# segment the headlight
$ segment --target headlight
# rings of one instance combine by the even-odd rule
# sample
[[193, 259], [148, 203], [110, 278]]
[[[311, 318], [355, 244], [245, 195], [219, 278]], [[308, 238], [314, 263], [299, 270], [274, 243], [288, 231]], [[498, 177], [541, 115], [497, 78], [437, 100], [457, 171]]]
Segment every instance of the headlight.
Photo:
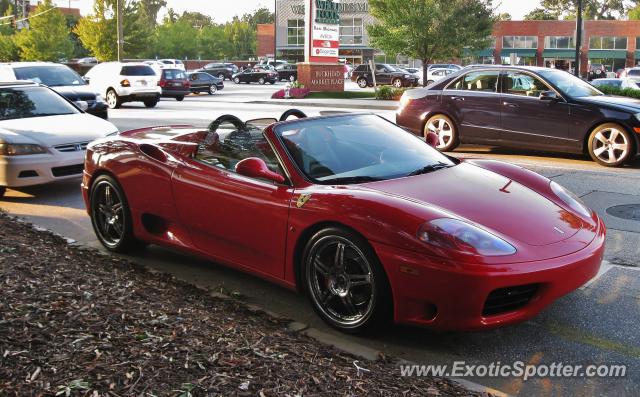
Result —
[[12, 144], [0, 143], [0, 155], [11, 156], [25, 155], [40, 154], [46, 153], [46, 149], [38, 145], [32, 144]]
[[568, 206], [573, 210], [583, 216], [590, 218], [591, 216], [591, 212], [588, 208], [582, 201], [582, 200], [573, 193], [557, 183], [551, 180], [550, 185], [551, 190]]
[[503, 256], [515, 254], [516, 250], [513, 246], [500, 238], [486, 231], [475, 226], [459, 220], [448, 218], [441, 218], [426, 223], [421, 226], [418, 231], [417, 236], [421, 241], [434, 246], [459, 252], [464, 254], [488, 256]]
[[405, 73], [404, 78], [410, 78], [411, 76], [407, 74], [406, 75]]

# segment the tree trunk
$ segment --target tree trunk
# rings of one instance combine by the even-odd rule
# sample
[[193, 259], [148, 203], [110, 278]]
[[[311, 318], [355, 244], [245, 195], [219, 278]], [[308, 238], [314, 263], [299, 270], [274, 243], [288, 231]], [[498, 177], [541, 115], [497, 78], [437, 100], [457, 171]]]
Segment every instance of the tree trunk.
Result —
[[427, 86], [428, 66], [430, 62], [430, 59], [422, 59], [422, 64], [423, 66], [422, 71], [423, 77], [422, 75], [423, 82], [423, 86]]

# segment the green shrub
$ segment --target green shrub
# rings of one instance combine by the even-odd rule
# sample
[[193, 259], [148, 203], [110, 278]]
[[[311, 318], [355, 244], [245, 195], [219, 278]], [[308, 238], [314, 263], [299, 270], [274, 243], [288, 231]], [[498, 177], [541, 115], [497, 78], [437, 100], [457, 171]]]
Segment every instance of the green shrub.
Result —
[[397, 88], [390, 86], [380, 86], [376, 88], [375, 95], [376, 99], [383, 100], [399, 100], [402, 95], [408, 88]]
[[290, 84], [290, 88], [305, 88], [304, 84], [303, 84], [296, 80]]
[[605, 86], [596, 87], [606, 95], [613, 95], [629, 97], [637, 99], [640, 99], [640, 90], [630, 88], [626, 88], [622, 89], [617, 87]]

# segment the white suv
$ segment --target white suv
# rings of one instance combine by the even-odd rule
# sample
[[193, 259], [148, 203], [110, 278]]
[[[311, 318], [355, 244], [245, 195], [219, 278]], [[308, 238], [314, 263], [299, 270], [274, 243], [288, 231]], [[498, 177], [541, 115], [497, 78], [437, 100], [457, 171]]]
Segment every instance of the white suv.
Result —
[[158, 84], [158, 77], [152, 68], [142, 63], [105, 62], [94, 66], [85, 76], [85, 78], [93, 89], [104, 96], [109, 107], [113, 109], [119, 108], [124, 102], [142, 101], [147, 108], [155, 107], [159, 100], [161, 95], [161, 88]]

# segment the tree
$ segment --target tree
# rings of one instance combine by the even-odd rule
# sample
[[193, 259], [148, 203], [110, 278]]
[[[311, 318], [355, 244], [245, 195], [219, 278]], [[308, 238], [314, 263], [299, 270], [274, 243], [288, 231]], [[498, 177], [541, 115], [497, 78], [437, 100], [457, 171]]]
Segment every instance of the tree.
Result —
[[256, 41], [256, 32], [247, 22], [241, 21], [236, 15], [232, 21], [226, 24], [225, 29], [225, 35], [231, 46], [232, 51], [231, 56], [237, 59], [241, 59], [250, 57], [255, 53]]
[[164, 7], [166, 7], [167, 4], [165, 0], [140, 0], [139, 6], [142, 19], [143, 19], [148, 26], [155, 27], [157, 24], [157, 19], [159, 11]]
[[234, 56], [233, 55], [233, 49], [225, 34], [225, 25], [212, 25], [201, 29], [198, 39], [198, 49], [199, 47], [198, 56], [202, 59], [222, 59]]
[[631, 20], [640, 20], [640, 5], [638, 5], [634, 7], [628, 10], [628, 19]]
[[524, 20], [558, 20], [558, 15], [548, 11], [548, 10], [541, 8], [536, 8], [524, 16]]
[[73, 53], [73, 44], [70, 38], [65, 17], [53, 4], [51, 0], [46, 0], [37, 6], [33, 14], [43, 14], [29, 18], [29, 28], [22, 30], [16, 34], [15, 41], [22, 59], [28, 61], [57, 61], [70, 58]]
[[[17, 47], [14, 38], [15, 30], [12, 25], [9, 21], [5, 20], [0, 26], [0, 61], [4, 62], [15, 61], [19, 60], [19, 56]], [[4, 11], [4, 16], [9, 16], [13, 15], [13, 8], [10, 4]]]
[[[117, 60], [117, 41], [115, 13], [115, 0], [95, 0], [93, 14], [79, 20], [75, 30], [83, 45], [96, 57], [101, 61]], [[124, 41], [124, 57], [139, 57], [153, 50], [153, 41], [154, 36], [152, 27], [145, 23], [138, 1], [127, 1], [124, 6], [123, 19]]]
[[174, 22], [166, 22], [158, 26], [156, 32], [157, 36], [156, 49], [156, 55], [163, 58], [168, 57], [177, 57], [183, 59], [189, 58], [193, 59], [198, 57], [198, 36], [199, 30], [190, 24], [189, 21], [181, 18]]
[[251, 13], [244, 14], [241, 20], [250, 24], [252, 28], [256, 29], [258, 24], [265, 24], [274, 23], [275, 19], [275, 14], [267, 8], [262, 7], [255, 10]]
[[501, 13], [496, 16], [496, 19], [499, 21], [511, 21], [512, 19], [512, 18], [511, 14], [507, 13]]
[[370, 0], [369, 3], [372, 14], [378, 22], [367, 27], [372, 45], [388, 53], [396, 53], [420, 59], [425, 66], [423, 70], [423, 82], [427, 81], [427, 65], [436, 60], [444, 60], [462, 56], [463, 49], [477, 50], [489, 47], [494, 20], [490, 0]]
[[211, 16], [203, 14], [199, 12], [189, 12], [185, 11], [177, 20], [182, 20], [194, 27], [199, 28], [205, 27], [213, 25], [213, 20]]
[[[583, 0], [583, 17], [586, 19], [614, 19], [626, 14], [627, 8], [626, 0]], [[541, 8], [553, 15], [562, 15], [567, 19], [575, 19], [577, 12], [577, 0], [541, 0]], [[637, 1], [632, 2], [637, 4]]]

